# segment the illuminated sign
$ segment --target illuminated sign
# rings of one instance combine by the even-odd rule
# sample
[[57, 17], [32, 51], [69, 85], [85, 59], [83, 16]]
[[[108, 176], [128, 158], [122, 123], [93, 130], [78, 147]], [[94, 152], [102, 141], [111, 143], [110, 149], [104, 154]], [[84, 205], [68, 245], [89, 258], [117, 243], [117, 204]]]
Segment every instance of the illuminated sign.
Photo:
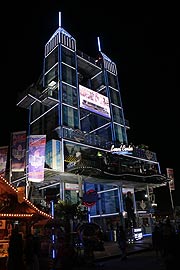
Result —
[[78, 184], [70, 183], [65, 183], [65, 190], [75, 190], [79, 191], [79, 185]]
[[80, 107], [85, 109], [103, 116], [106, 117], [110, 118], [110, 112], [109, 101], [108, 97], [105, 96], [88, 88], [81, 85], [79, 85], [80, 101]]
[[127, 148], [127, 146], [122, 144], [119, 148], [115, 148], [113, 144], [111, 147], [111, 153], [114, 154], [119, 154], [120, 155], [125, 154], [123, 155], [128, 154], [132, 154], [133, 150], [133, 147], [129, 146]]
[[98, 199], [98, 195], [96, 191], [92, 189], [88, 190], [85, 194], [84, 192], [83, 199], [83, 204], [87, 207], [91, 207], [96, 204], [96, 203]]
[[135, 240], [139, 240], [143, 238], [142, 229], [140, 228], [134, 228], [134, 236]]

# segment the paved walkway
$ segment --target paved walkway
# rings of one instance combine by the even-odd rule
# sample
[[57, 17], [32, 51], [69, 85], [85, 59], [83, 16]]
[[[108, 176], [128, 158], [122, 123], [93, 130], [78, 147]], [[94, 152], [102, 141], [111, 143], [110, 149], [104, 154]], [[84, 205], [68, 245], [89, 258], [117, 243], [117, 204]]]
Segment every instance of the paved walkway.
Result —
[[[107, 260], [111, 258], [119, 257], [121, 256], [121, 252], [120, 250], [117, 242], [105, 242], [104, 245], [104, 251], [94, 251], [94, 254], [95, 262], [99, 262]], [[131, 244], [128, 244], [127, 253], [127, 255], [152, 249], [152, 243], [151, 236], [147, 236], [142, 239], [143, 240], [138, 240]], [[51, 261], [47, 260], [49, 259], [44, 257], [40, 259], [40, 270], [49, 270], [53, 269], [53, 267], [51, 263]], [[83, 265], [83, 258], [84, 253], [83, 249], [80, 249], [79, 252], [79, 267]], [[78, 269], [78, 264], [77, 267]]]
[[[104, 245], [105, 250], [103, 251], [96, 251], [94, 252], [95, 260], [103, 260], [111, 258], [109, 257], [114, 257], [121, 256], [121, 252], [120, 250], [117, 242], [105, 242]], [[146, 250], [148, 250], [152, 248], [152, 242], [151, 235], [143, 237], [143, 239], [135, 241], [134, 243], [130, 244], [128, 244], [127, 249], [127, 254], [130, 254], [143, 251]]]

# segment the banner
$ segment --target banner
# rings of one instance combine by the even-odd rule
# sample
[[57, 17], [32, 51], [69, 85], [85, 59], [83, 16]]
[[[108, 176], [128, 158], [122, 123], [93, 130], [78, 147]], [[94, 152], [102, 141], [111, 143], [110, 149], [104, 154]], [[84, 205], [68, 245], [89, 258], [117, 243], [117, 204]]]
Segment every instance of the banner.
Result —
[[16, 132], [12, 133], [11, 151], [11, 171], [14, 172], [22, 172], [25, 170], [26, 162], [26, 131], [19, 131], [21, 132]]
[[45, 156], [46, 139], [46, 135], [30, 135], [29, 138], [29, 146], [28, 165], [28, 180], [34, 182], [42, 182], [44, 179], [44, 174]]
[[0, 147], [0, 175], [4, 177], [5, 177], [6, 166], [7, 162], [8, 146], [4, 146]]
[[166, 168], [167, 176], [170, 180], [169, 182], [169, 186], [170, 190], [175, 190], [174, 176], [174, 172], [172, 168]]

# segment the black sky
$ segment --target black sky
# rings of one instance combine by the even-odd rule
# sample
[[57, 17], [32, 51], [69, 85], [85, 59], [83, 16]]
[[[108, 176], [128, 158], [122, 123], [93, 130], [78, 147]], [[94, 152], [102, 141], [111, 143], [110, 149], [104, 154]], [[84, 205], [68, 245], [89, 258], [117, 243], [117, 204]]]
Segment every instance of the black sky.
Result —
[[[174, 169], [176, 187], [180, 188], [179, 169], [177, 156], [179, 147], [177, 135], [179, 130], [178, 107], [178, 89], [177, 70], [180, 57], [178, 36], [179, 30], [179, 22], [175, 13], [175, 9], [163, 11], [154, 9], [150, 10], [146, 7], [143, 11], [136, 7], [122, 7], [114, 5], [110, 6], [102, 5], [97, 6], [92, 2], [82, 2], [74, 1], [73, 6], [67, 1], [44, 1], [42, 6], [36, 4], [37, 0], [20, 4], [15, 4], [8, 10], [9, 24], [4, 25], [7, 32], [7, 37], [2, 54], [6, 55], [4, 70], [6, 78], [4, 87], [1, 92], [1, 113], [3, 124], [0, 146], [9, 144], [10, 132], [24, 130], [27, 126], [27, 117], [26, 112], [16, 106], [18, 92], [24, 91], [29, 85], [37, 81], [42, 71], [43, 65], [44, 45], [58, 27], [58, 16], [61, 11], [62, 27], [77, 40], [77, 48], [95, 58], [98, 53], [97, 37], [100, 37], [102, 51], [117, 65], [120, 86], [125, 116], [129, 121], [131, 129], [129, 133], [129, 140], [136, 145], [143, 144], [148, 145], [150, 150], [156, 152], [162, 173], [166, 173], [166, 167]], [[174, 193], [176, 202], [180, 205], [180, 197], [177, 189]]]

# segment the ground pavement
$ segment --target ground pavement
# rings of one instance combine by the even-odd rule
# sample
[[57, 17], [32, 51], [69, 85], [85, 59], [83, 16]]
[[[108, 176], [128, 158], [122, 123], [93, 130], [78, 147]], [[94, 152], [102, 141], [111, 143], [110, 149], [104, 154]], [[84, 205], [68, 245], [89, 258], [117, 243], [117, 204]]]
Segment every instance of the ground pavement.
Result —
[[[113, 242], [109, 241], [110, 242], [104, 242], [104, 250], [102, 251], [94, 251], [94, 263], [100, 266], [102, 261], [109, 260], [107, 259], [114, 258], [118, 257], [117, 258], [121, 256], [121, 252], [120, 250], [117, 242]], [[129, 255], [135, 253], [141, 252], [152, 249], [152, 243], [151, 235], [147, 236], [140, 240], [135, 241], [134, 243], [128, 244], [127, 249], [127, 254]], [[52, 261], [47, 258], [43, 257], [44, 258], [40, 258], [40, 270], [54, 270]], [[78, 251], [78, 256], [77, 269], [83, 265], [83, 260], [84, 252], [83, 248], [79, 248]], [[77, 268], [72, 268], [75, 269]]]

